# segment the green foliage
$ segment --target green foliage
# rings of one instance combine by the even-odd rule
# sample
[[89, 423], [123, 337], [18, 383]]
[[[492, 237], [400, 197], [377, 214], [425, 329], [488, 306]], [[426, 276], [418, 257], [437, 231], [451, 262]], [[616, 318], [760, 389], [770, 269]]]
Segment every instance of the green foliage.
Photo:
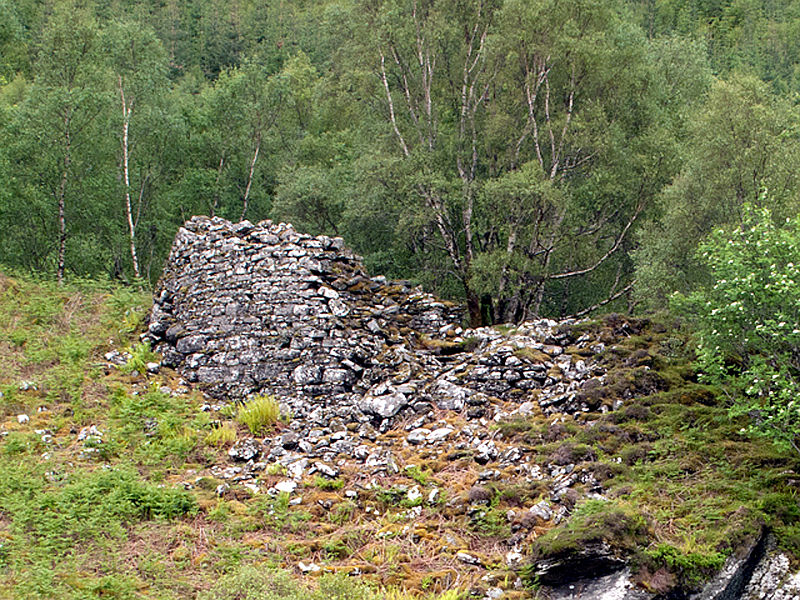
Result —
[[249, 513], [261, 519], [265, 526], [278, 531], [285, 530], [298, 531], [312, 516], [302, 510], [294, 509], [289, 505], [290, 497], [288, 493], [282, 492], [273, 497], [259, 495], [251, 502]]
[[234, 573], [221, 577], [211, 590], [202, 593], [198, 596], [198, 600], [266, 600], [289, 599], [295, 597], [298, 591], [298, 586], [286, 572], [272, 572], [266, 569], [252, 566], [247, 566], [241, 568]]
[[332, 479], [325, 477], [317, 475], [314, 480], [314, 485], [318, 488], [322, 490], [329, 491], [334, 491], [341, 490], [344, 486], [344, 480], [338, 478]]
[[351, 501], [348, 501], [337, 504], [330, 513], [329, 518], [332, 523], [342, 526], [350, 522], [357, 508], [357, 505]]
[[[764, 183], [787, 215], [796, 210], [798, 140], [791, 94], [798, 89], [798, 16], [788, 3], [641, 2], [633, 0], [590, 2], [439, 2], [412, 16], [409, 3], [392, 0], [366, 8], [360, 2], [283, 2], [276, 6], [218, 2], [152, 6], [65, 2], [53, 7], [0, 0], [0, 255], [4, 264], [45, 273], [55, 272], [61, 240], [57, 204], [65, 202], [66, 275], [105, 276], [132, 282], [131, 241], [135, 244], [143, 280], [156, 282], [177, 227], [191, 214], [286, 219], [314, 233], [343, 234], [374, 270], [419, 282], [443, 295], [470, 299], [473, 314], [488, 320], [520, 320], [536, 313], [564, 315], [581, 311], [618, 293], [620, 308], [635, 266], [639, 297], [658, 306], [675, 289], [688, 290], [706, 275], [692, 258], [697, 240], [728, 219]], [[122, 91], [129, 106], [129, 183], [122, 176]], [[427, 46], [437, 75], [429, 80], [417, 66], [417, 41]], [[475, 69], [467, 73], [473, 95], [461, 107], [461, 66], [475, 58]], [[374, 69], [385, 59], [387, 91]], [[130, 191], [132, 228], [125, 217], [125, 191]], [[123, 327], [134, 329], [136, 314]]]
[[257, 435], [265, 431], [277, 423], [280, 417], [280, 407], [278, 402], [273, 396], [267, 395], [262, 395], [255, 397], [248, 401], [238, 409], [236, 417], [237, 421], [248, 427], [252, 434]]
[[406, 490], [399, 487], [383, 488], [385, 487], [374, 487], [373, 491], [377, 500], [386, 507], [389, 506], [400, 506], [402, 502], [406, 499]]
[[605, 542], [615, 551], [622, 554], [632, 552], [646, 541], [648, 533], [648, 525], [645, 519], [634, 507], [620, 503], [612, 503], [596, 500], [587, 500], [579, 506], [571, 516], [566, 526], [558, 528], [535, 540], [532, 550], [535, 556], [542, 558], [568, 555], [579, 551], [587, 545]]
[[108, 349], [109, 343], [122, 345], [127, 342], [126, 333], [118, 328], [124, 314], [141, 315], [146, 299], [142, 291], [123, 289], [103, 280], [94, 282], [81, 280], [59, 287], [52, 282], [36, 281], [27, 277], [10, 278], [0, 274], [0, 341], [7, 341], [12, 349], [2, 355], [9, 359], [6, 374], [12, 379], [22, 376], [17, 369], [27, 369], [44, 395], [48, 403], [70, 402], [79, 417], [83, 410], [84, 392], [100, 374], [95, 364], [99, 356]]
[[134, 372], [141, 374], [148, 372], [146, 366], [148, 362], [159, 362], [159, 357], [151, 348], [148, 342], [142, 342], [128, 349], [131, 357], [125, 364], [120, 367], [121, 372], [130, 374]]
[[665, 567], [672, 573], [676, 574], [684, 585], [695, 587], [704, 580], [718, 571], [724, 563], [726, 556], [707, 548], [697, 551], [686, 553], [668, 544], [660, 544], [653, 548], [649, 548], [644, 551], [647, 561], [656, 568]]
[[474, 515], [470, 524], [470, 528], [478, 534], [483, 536], [507, 539], [511, 534], [509, 523], [506, 515], [506, 511], [499, 507], [500, 496], [495, 493], [488, 507], [481, 509]]
[[405, 471], [407, 475], [415, 481], [422, 486], [426, 486], [430, 480], [431, 474], [430, 470], [421, 467], [417, 465], [413, 465], [406, 468]]
[[698, 357], [703, 381], [730, 386], [734, 396], [732, 416], [748, 414], [751, 418], [750, 431], [767, 437], [782, 447], [792, 447], [800, 453], [800, 411], [797, 403], [800, 396], [800, 328], [800, 219], [787, 220], [781, 228], [775, 225], [769, 210], [745, 206], [742, 224], [731, 230], [718, 229], [700, 246], [699, 258], [708, 269], [715, 283], [686, 297], [675, 297], [676, 307], [690, 311], [698, 328]]
[[3, 455], [10, 456], [29, 453], [33, 453], [41, 449], [41, 442], [39, 436], [30, 433], [10, 432], [5, 438], [5, 442], [2, 447]]
[[111, 399], [112, 438], [103, 443], [115, 442], [145, 464], [154, 465], [161, 464], [166, 461], [176, 464], [181, 464], [202, 440], [199, 430], [209, 427], [206, 413], [197, 413], [187, 398], [171, 398], [154, 385], [139, 394], [129, 394], [122, 388], [115, 389]]
[[[767, 85], [751, 76], [737, 75], [726, 81], [719, 80], [712, 83], [705, 104], [690, 114], [687, 125], [691, 135], [681, 172], [659, 196], [660, 218], [643, 229], [640, 236], [641, 246], [634, 254], [637, 265], [637, 295], [651, 307], [663, 307], [673, 291], [688, 293], [697, 288], [714, 284], [707, 265], [696, 252], [699, 242], [719, 227], [732, 228], [741, 222], [745, 203], [771, 209], [776, 219], [797, 214], [797, 192], [800, 187], [800, 131], [797, 127], [798, 107], [787, 99], [771, 94]], [[764, 188], [771, 190], [768, 196], [760, 194]]]
[[174, 519], [197, 511], [193, 497], [186, 491], [153, 485], [142, 480], [133, 468], [125, 467], [91, 472], [75, 471], [66, 482], [58, 485], [45, 485], [38, 468], [35, 477], [24, 464], [5, 463], [2, 468], [3, 479], [1, 507], [11, 520], [11, 537], [8, 543], [9, 552], [7, 559], [13, 567], [22, 569], [37, 564], [41, 557], [47, 557], [47, 561], [67, 556], [73, 551], [75, 539], [90, 547], [102, 546], [106, 539], [119, 540], [124, 536], [124, 527], [133, 522], [150, 519]]

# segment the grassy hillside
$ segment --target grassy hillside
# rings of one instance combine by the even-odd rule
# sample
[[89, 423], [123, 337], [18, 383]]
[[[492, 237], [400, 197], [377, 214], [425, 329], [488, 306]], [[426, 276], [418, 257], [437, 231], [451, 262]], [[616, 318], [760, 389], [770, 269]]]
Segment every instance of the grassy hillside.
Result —
[[[247, 432], [247, 426], [232, 418], [222, 428], [202, 411], [203, 397], [181, 386], [172, 373], [146, 377], [132, 368], [147, 355], [136, 341], [150, 301], [148, 293], [88, 282], [63, 287], [0, 275], [0, 530], [0, 598], [196, 598], [362, 598], [385, 597], [377, 588], [368, 588], [351, 579], [326, 575], [310, 586], [276, 573], [287, 550], [278, 548], [284, 531], [302, 531], [310, 514], [290, 512], [282, 498], [219, 499], [215, 491], [217, 482], [197, 476], [205, 466], [225, 462], [229, 440], [218, 431], [233, 431], [232, 439]], [[114, 349], [133, 352], [133, 360], [117, 370], [103, 356]], [[341, 553], [341, 543], [331, 543], [320, 551], [334, 557]], [[389, 590], [387, 598], [402, 600], [402, 592]]]
[[[211, 466], [231, 464], [226, 452], [234, 441], [250, 436], [247, 421], [232, 405], [217, 412], [200, 410], [207, 401], [168, 370], [145, 375], [148, 354], [137, 340], [149, 303], [148, 293], [86, 282], [63, 287], [0, 275], [0, 582], [0, 598], [283, 599], [458, 598], [473, 589], [481, 598], [489, 587], [504, 589], [507, 598], [536, 597], [536, 578], [531, 570], [511, 571], [502, 560], [505, 541], [515, 532], [514, 509], [547, 493], [533, 485], [499, 483], [470, 487], [481, 467], [470, 460], [431, 460], [404, 448], [405, 469], [379, 487], [350, 494], [347, 469], [336, 479], [315, 478], [302, 482], [302, 502], [294, 505], [287, 494], [254, 493], [235, 484], [227, 487], [211, 473]], [[797, 556], [800, 546], [797, 459], [740, 433], [742, 423], [729, 420], [723, 392], [696, 383], [686, 335], [650, 321], [637, 321], [637, 333], [616, 335], [613, 317], [582, 325], [610, 336], [603, 358], [610, 371], [598, 405], [624, 400], [621, 410], [554, 420], [540, 415], [492, 425], [492, 432], [527, 449], [544, 465], [576, 464], [602, 486], [604, 500], [585, 498], [594, 482], [578, 486], [571, 515], [556, 529], [534, 526], [526, 563], [536, 558], [561, 556], [603, 540], [636, 563], [642, 587], [656, 591], [702, 580], [766, 524], [777, 533], [780, 543]], [[443, 500], [423, 506], [406, 495], [410, 487], [442, 489]], [[284, 474], [267, 465], [260, 481], [268, 488]], [[455, 560], [461, 548], [482, 559], [479, 567]], [[126, 365], [114, 366], [113, 350], [132, 352]], [[299, 563], [319, 566], [312, 575], [300, 575]], [[356, 565], [363, 577], [344, 577]]]

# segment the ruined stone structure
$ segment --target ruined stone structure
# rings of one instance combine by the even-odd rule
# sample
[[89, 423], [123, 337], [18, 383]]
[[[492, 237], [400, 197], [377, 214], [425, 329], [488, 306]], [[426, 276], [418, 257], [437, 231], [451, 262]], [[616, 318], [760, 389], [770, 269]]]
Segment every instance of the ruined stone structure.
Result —
[[[197, 384], [213, 397], [243, 400], [255, 393], [270, 393], [279, 397], [289, 412], [314, 424], [326, 425], [333, 419], [389, 427], [391, 418], [423, 414], [432, 407], [466, 411], [471, 418], [486, 417], [491, 398], [523, 402], [532, 389], [541, 390], [539, 405], [581, 410], [580, 391], [594, 373], [587, 363], [563, 352], [568, 337], [553, 320], [528, 323], [509, 336], [490, 328], [463, 331], [461, 307], [440, 300], [404, 282], [368, 277], [359, 260], [339, 238], [314, 237], [298, 233], [289, 225], [268, 222], [233, 224], [222, 219], [193, 218], [178, 233], [155, 299], [148, 332], [165, 365], [178, 368], [188, 381]], [[597, 342], [588, 338], [577, 341], [577, 348], [597, 347]]]
[[[247, 401], [254, 394], [274, 394], [292, 421], [270, 438], [242, 440], [229, 450], [232, 464], [211, 467], [215, 478], [259, 491], [258, 478], [269, 463], [279, 463], [288, 478], [268, 491], [292, 493], [306, 475], [336, 476], [347, 471], [363, 489], [402, 470], [403, 456], [434, 456], [450, 461], [467, 461], [476, 467], [470, 508], [454, 497], [446, 506], [480, 519], [480, 486], [504, 478], [545, 487], [549, 496], [508, 516], [512, 533], [502, 558], [510, 568], [520, 567], [534, 528], [557, 526], [575, 503], [575, 484], [592, 497], [603, 500], [604, 489], [591, 471], [569, 456], [538, 465], [529, 446], [512, 444], [489, 425], [516, 416], [537, 415], [551, 420], [557, 430], [559, 415], [571, 414], [579, 424], [584, 414], [621, 409], [631, 397], [656, 391], [660, 383], [646, 364], [647, 356], [630, 359], [631, 378], [614, 382], [602, 354], [618, 338], [637, 333], [626, 319], [607, 319], [603, 335], [573, 322], [536, 321], [509, 328], [464, 329], [462, 308], [438, 299], [405, 282], [367, 276], [359, 258], [346, 248], [342, 239], [304, 235], [285, 224], [243, 222], [236, 224], [218, 218], [194, 217], [179, 231], [155, 296], [147, 334], [166, 365], [177, 369], [184, 379], [209, 394], [209, 402]], [[633, 585], [625, 561], [601, 548], [587, 548], [584, 555], [539, 562], [535, 567], [551, 598], [641, 599], [654, 597]], [[743, 558], [731, 559], [719, 577], [693, 598], [701, 600], [799, 599], [799, 580], [789, 572], [788, 559], [761, 540]], [[416, 487], [406, 490], [409, 500], [434, 505], [439, 489], [423, 493]], [[485, 558], [456, 550], [453, 558], [471, 567], [483, 567]], [[440, 547], [447, 552], [450, 542], [444, 537]]]

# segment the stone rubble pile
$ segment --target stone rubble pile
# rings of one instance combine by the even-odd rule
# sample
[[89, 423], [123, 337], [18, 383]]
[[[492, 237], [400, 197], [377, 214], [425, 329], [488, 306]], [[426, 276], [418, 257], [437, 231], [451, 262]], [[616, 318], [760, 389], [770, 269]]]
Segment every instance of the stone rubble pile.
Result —
[[538, 466], [526, 449], [510, 444], [488, 425], [516, 415], [579, 413], [597, 409], [582, 391], [592, 382], [603, 382], [604, 371], [593, 359], [603, 344], [590, 336], [573, 337], [569, 323], [544, 320], [523, 324], [512, 330], [462, 328], [463, 311], [405, 283], [367, 277], [358, 257], [345, 248], [341, 240], [300, 234], [288, 225], [265, 221], [257, 225], [196, 217], [178, 232], [150, 317], [147, 334], [166, 364], [219, 401], [247, 401], [253, 394], [273, 394], [292, 420], [275, 435], [261, 439], [243, 439], [229, 450], [230, 463], [213, 468], [215, 478], [251, 487], [271, 462], [280, 464], [289, 478], [284, 488], [313, 474], [335, 479], [346, 466], [355, 463], [366, 478], [396, 475], [403, 467], [396, 444], [386, 442], [381, 434], [400, 430], [402, 446], [453, 460], [467, 458], [483, 469], [478, 481], [500, 480], [500, 469], [511, 470], [516, 481], [548, 481], [552, 494], [549, 502], [535, 506], [531, 515], [518, 515], [511, 555], [534, 524], [563, 518], [565, 507], [557, 504], [575, 482], [587, 483], [592, 475], [571, 464]]
[[[253, 394], [272, 393], [281, 401], [284, 411], [292, 415], [299, 446], [291, 439], [275, 446], [313, 456], [354, 451], [361, 439], [374, 440], [376, 435], [407, 419], [415, 420], [414, 443], [439, 443], [443, 431], [421, 435], [437, 409], [462, 412], [470, 419], [497, 419], [505, 402], [516, 402], [521, 413], [534, 411], [533, 399], [547, 412], [577, 412], [598, 408], [581, 401], [581, 390], [589, 380], [602, 381], [603, 371], [576, 353], [591, 355], [600, 343], [585, 336], [570, 347], [569, 335], [560, 330], [571, 324], [545, 320], [524, 324], [509, 334], [490, 328], [464, 330], [459, 324], [464, 315], [459, 308], [402, 283], [367, 277], [359, 260], [339, 239], [299, 234], [289, 225], [266, 222], [233, 224], [218, 218], [193, 217], [178, 233], [154, 302], [148, 328], [150, 340], [166, 366], [177, 368], [185, 378], [216, 398], [245, 400]], [[491, 458], [493, 450], [487, 446], [481, 453]]]

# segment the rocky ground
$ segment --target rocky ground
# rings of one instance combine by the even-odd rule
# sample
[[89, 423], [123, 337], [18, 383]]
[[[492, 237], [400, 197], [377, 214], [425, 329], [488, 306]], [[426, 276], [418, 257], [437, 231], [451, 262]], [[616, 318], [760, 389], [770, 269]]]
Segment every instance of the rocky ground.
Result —
[[[197, 475], [221, 481], [215, 489], [221, 496], [236, 497], [238, 490], [288, 498], [288, 503], [314, 515], [360, 523], [364, 544], [353, 543], [340, 553], [338, 569], [367, 574], [376, 569], [363, 555], [376, 540], [396, 540], [403, 559], [412, 558], [403, 579], [443, 588], [468, 582], [493, 598], [527, 594], [521, 571], [537, 552], [536, 540], [565, 521], [576, 506], [610, 500], [604, 482], [628, 456], [606, 456], [601, 464], [593, 447], [562, 441], [579, 430], [610, 429], [617, 416], [648, 412], [637, 400], [668, 389], [677, 383], [652, 368], [659, 355], [678, 351], [682, 341], [665, 335], [665, 327], [612, 316], [601, 323], [538, 321], [512, 327], [462, 329], [458, 309], [402, 282], [367, 277], [357, 258], [337, 239], [302, 235], [285, 225], [239, 223], [195, 218], [178, 234], [164, 279], [157, 293], [148, 331], [165, 364], [177, 368], [185, 379], [223, 402], [203, 405], [210, 412], [226, 411], [227, 403], [269, 393], [279, 398], [285, 421], [271, 436], [239, 439], [227, 450], [230, 461]], [[555, 552], [532, 565], [527, 580], [556, 586], [589, 573], [603, 575], [626, 564], [623, 553], [606, 539], [606, 547], [585, 552], [578, 561]], [[319, 552], [293, 565], [304, 574], [323, 568], [313, 559]], [[669, 588], [679, 581], [663, 584], [640, 581], [638, 588]], [[536, 427], [540, 433], [538, 446], [529, 434]], [[637, 587], [628, 577], [625, 590]]]
[[[697, 382], [689, 336], [669, 320], [609, 316], [585, 321], [544, 321], [467, 330], [459, 307], [428, 295], [408, 283], [370, 277], [341, 240], [303, 235], [282, 224], [232, 224], [220, 219], [194, 218], [178, 233], [167, 270], [151, 304], [124, 292], [50, 290], [24, 281], [0, 278], [1, 427], [0, 454], [0, 597], [51, 598], [197, 598], [250, 568], [283, 569], [308, 582], [333, 571], [409, 597], [459, 592], [474, 598], [622, 598], [798, 599], [797, 549], [800, 538], [797, 461], [764, 442], [749, 439], [727, 413], [723, 392]], [[262, 405], [273, 412], [257, 425], [242, 416], [247, 409]], [[150, 309], [142, 344], [134, 343], [141, 330], [134, 305]]]

